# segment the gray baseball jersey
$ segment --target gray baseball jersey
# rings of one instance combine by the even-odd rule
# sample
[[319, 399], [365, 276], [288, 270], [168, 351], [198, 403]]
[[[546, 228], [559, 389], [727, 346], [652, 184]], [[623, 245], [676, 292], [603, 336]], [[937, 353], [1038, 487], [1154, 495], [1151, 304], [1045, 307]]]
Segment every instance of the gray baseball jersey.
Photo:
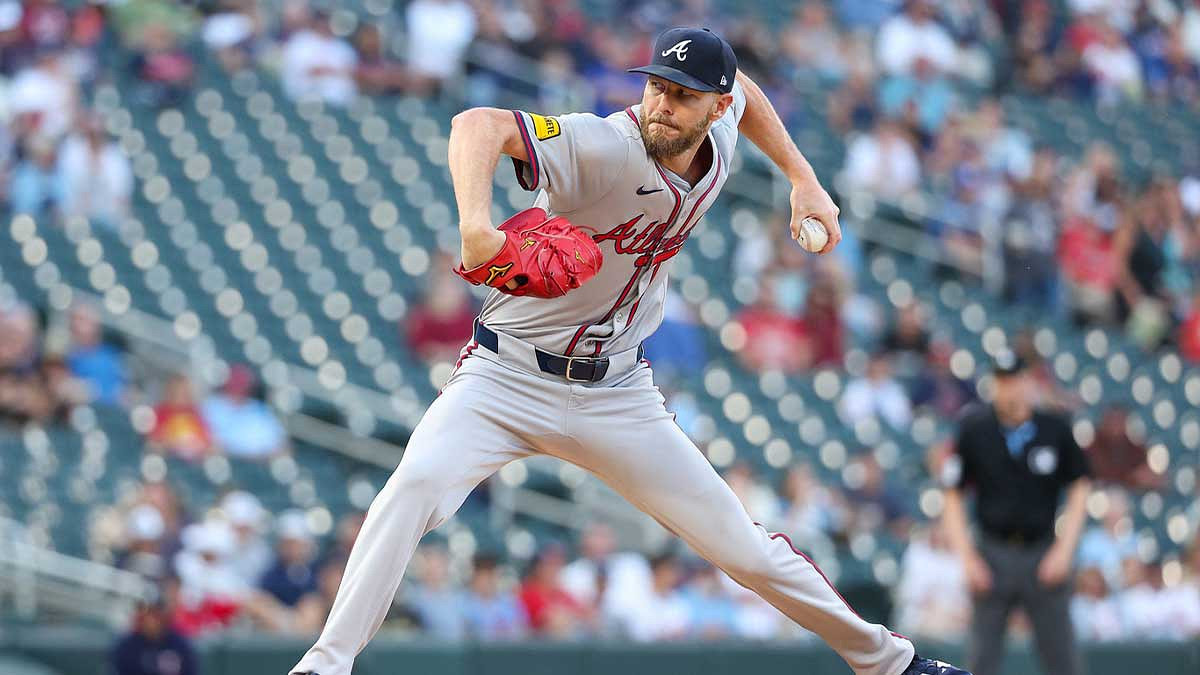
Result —
[[552, 353], [583, 356], [605, 355], [630, 349], [651, 335], [662, 320], [669, 264], [715, 199], [727, 178], [738, 135], [737, 130], [746, 99], [740, 84], [734, 84], [732, 104], [721, 119], [710, 127], [709, 140], [715, 153], [707, 174], [694, 186], [658, 164], [645, 151], [639, 125], [640, 104], [602, 118], [585, 112], [550, 118], [514, 110], [530, 162], [515, 161], [518, 180], [526, 190], [540, 190], [533, 203], [591, 233], [605, 257], [599, 273], [580, 288], [554, 300], [513, 296], [493, 290], [485, 302], [480, 319], [487, 325]]

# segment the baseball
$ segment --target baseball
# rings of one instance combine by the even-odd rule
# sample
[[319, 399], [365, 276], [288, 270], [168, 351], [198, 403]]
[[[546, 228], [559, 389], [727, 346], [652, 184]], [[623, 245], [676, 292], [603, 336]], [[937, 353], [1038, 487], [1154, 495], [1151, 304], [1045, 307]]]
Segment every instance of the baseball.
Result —
[[828, 234], [824, 226], [819, 220], [810, 217], [803, 220], [796, 240], [804, 249], [812, 253], [816, 253], [822, 250], [828, 242]]

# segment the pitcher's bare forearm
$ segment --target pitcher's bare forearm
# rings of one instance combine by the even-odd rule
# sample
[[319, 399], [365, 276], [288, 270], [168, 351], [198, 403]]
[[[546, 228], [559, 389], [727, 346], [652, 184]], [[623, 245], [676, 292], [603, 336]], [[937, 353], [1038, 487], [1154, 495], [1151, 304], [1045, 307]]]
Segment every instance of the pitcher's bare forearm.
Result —
[[841, 227], [838, 217], [840, 210], [820, 183], [811, 166], [794, 142], [769, 99], [751, 78], [739, 71], [736, 76], [746, 97], [746, 105], [738, 127], [741, 134], [745, 136], [767, 155], [792, 184], [790, 203], [792, 214], [790, 227], [793, 238], [799, 237], [803, 220], [812, 217], [820, 221], [828, 233], [828, 242], [819, 252], [823, 254], [832, 251], [842, 238]]
[[767, 155], [793, 185], [810, 181], [818, 181], [811, 166], [794, 142], [767, 96], [755, 82], [739, 70], [736, 77], [746, 97], [746, 107], [738, 126], [739, 132], [752, 142]]
[[500, 156], [505, 154], [524, 161], [528, 159], [524, 146], [521, 142], [515, 119], [511, 112], [492, 108], [472, 108], [453, 117], [448, 150], [448, 161], [459, 214], [459, 224], [462, 241], [462, 264], [468, 270], [490, 260], [500, 249], [504, 241], [504, 235], [495, 229], [490, 217], [493, 179]]

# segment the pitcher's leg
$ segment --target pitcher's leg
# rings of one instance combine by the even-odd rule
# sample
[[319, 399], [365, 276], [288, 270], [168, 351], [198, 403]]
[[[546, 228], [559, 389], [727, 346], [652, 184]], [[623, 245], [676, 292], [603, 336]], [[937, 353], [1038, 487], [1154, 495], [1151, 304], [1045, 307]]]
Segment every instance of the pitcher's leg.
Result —
[[412, 435], [401, 462], [369, 509], [364, 524], [349, 556], [344, 575], [326, 624], [316, 643], [290, 672], [296, 673], [315, 672], [325, 675], [350, 675], [354, 659], [379, 628], [391, 604], [406, 567], [421, 537], [453, 515], [474, 487], [506, 463], [528, 453], [513, 436], [489, 414], [488, 382], [468, 378], [464, 386], [448, 387], [429, 408]]
[[[703, 556], [740, 584], [754, 591], [798, 624], [815, 633], [841, 655], [858, 675], [898, 675], [907, 667], [915, 652], [912, 645], [880, 625], [865, 621], [855, 613], [811, 560], [795, 548], [785, 535], [770, 532], [752, 521], [735, 495], [694, 446], [689, 447], [692, 461], [648, 467], [644, 480], [609, 482], [640, 509], [655, 517]], [[646, 443], [664, 456], [681, 454], [666, 452], [662, 436]]]
[[811, 560], [794, 549], [785, 536], [768, 532], [753, 522], [733, 492], [662, 406], [662, 398], [648, 382], [644, 388], [595, 394], [587, 416], [570, 427], [579, 443], [568, 458], [599, 476], [638, 508], [648, 513], [741, 584], [753, 590], [794, 621], [823, 638], [860, 675], [901, 675], [915, 655], [912, 643], [860, 618], [844, 601]]

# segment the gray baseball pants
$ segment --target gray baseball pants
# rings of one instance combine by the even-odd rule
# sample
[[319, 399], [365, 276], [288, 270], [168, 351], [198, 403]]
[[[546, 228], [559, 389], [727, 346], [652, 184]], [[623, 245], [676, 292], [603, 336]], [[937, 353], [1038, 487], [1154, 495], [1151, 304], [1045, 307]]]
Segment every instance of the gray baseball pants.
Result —
[[915, 648], [908, 640], [857, 616], [808, 557], [796, 550], [785, 535], [770, 532], [752, 521], [741, 503], [697, 447], [676, 424], [653, 380], [650, 366], [629, 353], [614, 355], [607, 378], [597, 383], [577, 384], [537, 370], [532, 346], [502, 334], [498, 354], [473, 344], [467, 346], [457, 368], [415, 429], [400, 464], [373, 503], [350, 556], [336, 599], [320, 637], [290, 672], [350, 675], [353, 661], [381, 625], [420, 538], [451, 517], [476, 485], [510, 461], [535, 454], [552, 455], [589, 471], [678, 536], [741, 585], [751, 589], [798, 624], [820, 636], [860, 675], [901, 675], [913, 657]]

